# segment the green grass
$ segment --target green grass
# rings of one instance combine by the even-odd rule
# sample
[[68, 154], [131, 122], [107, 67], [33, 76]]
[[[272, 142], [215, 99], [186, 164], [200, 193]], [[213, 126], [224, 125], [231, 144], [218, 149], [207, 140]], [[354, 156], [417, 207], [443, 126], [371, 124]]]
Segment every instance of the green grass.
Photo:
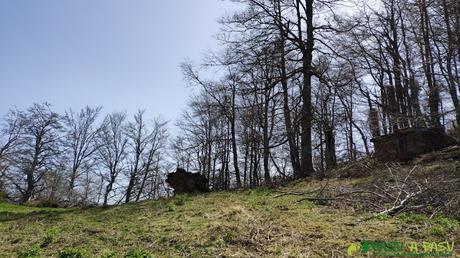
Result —
[[[272, 198], [278, 193], [265, 189], [212, 193], [194, 196], [179, 196], [174, 198], [106, 208], [76, 209], [55, 209], [26, 207], [0, 203], [0, 257], [222, 257], [226, 256], [245, 257], [327, 257], [334, 255], [346, 256], [347, 247], [362, 240], [403, 241], [454, 241], [458, 243], [460, 238], [458, 221], [442, 217], [437, 217], [431, 220], [423, 215], [404, 214], [397, 217], [377, 218], [363, 222], [358, 221], [370, 214], [357, 214], [350, 210], [339, 210], [324, 206], [318, 206], [309, 202], [297, 202], [299, 196], [284, 196], [280, 198]], [[284, 189], [299, 191], [317, 187], [319, 182], [298, 182]]]
[[15, 213], [28, 213], [36, 211], [58, 211], [63, 209], [49, 208], [40, 208], [24, 206], [10, 204], [8, 203], [4, 203], [0, 202], [0, 213], [10, 212]]

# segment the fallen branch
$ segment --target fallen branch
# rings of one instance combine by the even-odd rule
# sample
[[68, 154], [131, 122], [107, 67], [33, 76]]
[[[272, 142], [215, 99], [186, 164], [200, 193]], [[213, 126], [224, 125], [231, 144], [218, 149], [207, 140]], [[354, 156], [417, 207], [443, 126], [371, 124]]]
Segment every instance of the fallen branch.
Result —
[[278, 192], [282, 193], [273, 197], [274, 198], [280, 198], [280, 197], [292, 195], [297, 196], [302, 196], [312, 194], [320, 191], [323, 188], [319, 188], [308, 192], [286, 192], [276, 191]]
[[392, 207], [377, 214], [376, 216], [381, 215], [390, 215], [390, 216], [394, 215], [404, 208], [407, 203], [413, 198], [421, 194], [425, 191], [424, 189], [420, 189], [419, 191], [412, 193], [409, 194], [402, 200], [396, 206], [396, 204]]
[[306, 197], [298, 200], [297, 201], [297, 202], [308, 201], [327, 201], [338, 200], [342, 200], [346, 198], [335, 197], [327, 198], [308, 197]]

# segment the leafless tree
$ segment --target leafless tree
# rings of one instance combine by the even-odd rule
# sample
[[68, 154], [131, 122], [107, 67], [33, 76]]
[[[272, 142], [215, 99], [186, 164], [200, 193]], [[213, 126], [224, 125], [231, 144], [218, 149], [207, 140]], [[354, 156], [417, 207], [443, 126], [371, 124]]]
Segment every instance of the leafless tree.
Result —
[[[101, 129], [96, 123], [102, 107], [93, 108], [89, 107], [86, 107], [76, 114], [73, 110], [69, 110], [63, 118], [65, 129], [64, 146], [66, 150], [69, 173], [67, 179], [68, 190], [67, 199], [72, 202], [76, 202], [76, 198], [80, 199], [85, 196], [76, 196], [75, 189], [82, 176], [90, 172], [90, 170], [94, 169], [95, 158], [95, 154], [101, 146], [98, 144], [97, 139]], [[88, 178], [89, 174], [85, 177]]]
[[10, 111], [7, 116], [6, 116], [0, 131], [0, 192], [6, 193], [7, 190], [5, 186], [7, 179], [7, 172], [12, 163], [11, 163], [13, 156], [17, 150], [17, 146], [19, 143], [20, 130], [21, 132], [19, 117], [17, 116], [15, 111]]
[[128, 183], [125, 195], [125, 202], [127, 203], [134, 199], [139, 201], [145, 190], [146, 184], [151, 178], [155, 179], [157, 173], [159, 173], [158, 167], [160, 160], [160, 152], [163, 148], [167, 138], [166, 129], [166, 123], [158, 119], [154, 120], [153, 125], [149, 126], [144, 119], [145, 111], [138, 111], [134, 116], [134, 121], [128, 123], [125, 130], [129, 140], [128, 155]]
[[108, 205], [109, 200], [116, 184], [116, 180], [126, 167], [126, 163], [128, 139], [124, 133], [123, 128], [125, 124], [126, 117], [126, 113], [113, 113], [105, 117], [103, 124], [98, 137], [100, 148], [98, 148], [98, 158], [101, 165], [101, 177], [104, 184], [105, 182], [105, 189], [103, 195], [103, 205]]
[[35, 104], [25, 111], [13, 110], [10, 114], [13, 120], [17, 120], [21, 129], [18, 135], [18, 150], [12, 158], [13, 162], [12, 167], [8, 171], [6, 176], [9, 182], [15, 186], [15, 190], [20, 194], [19, 202], [23, 203], [27, 202], [42, 190], [41, 181], [46, 174], [58, 166], [59, 156], [61, 152], [61, 147], [59, 133], [62, 128], [59, 115], [52, 111], [49, 104], [45, 103], [41, 104]]

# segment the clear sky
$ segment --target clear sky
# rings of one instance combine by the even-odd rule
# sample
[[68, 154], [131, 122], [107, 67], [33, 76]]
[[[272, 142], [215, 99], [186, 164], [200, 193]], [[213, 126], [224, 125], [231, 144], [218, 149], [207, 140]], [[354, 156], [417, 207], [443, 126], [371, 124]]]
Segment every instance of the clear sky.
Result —
[[227, 13], [232, 13], [232, 3], [215, 0], [0, 0], [0, 112], [2, 116], [13, 106], [23, 109], [35, 102], [50, 102], [56, 111], [61, 112], [69, 108], [76, 110], [86, 105], [95, 106], [102, 105], [104, 113], [127, 110], [130, 114], [139, 108], [148, 110], [148, 116], [160, 115], [173, 122], [185, 107], [191, 91], [183, 80], [179, 65], [187, 58], [200, 61], [206, 51], [218, 47], [214, 36], [219, 30], [218, 18]]

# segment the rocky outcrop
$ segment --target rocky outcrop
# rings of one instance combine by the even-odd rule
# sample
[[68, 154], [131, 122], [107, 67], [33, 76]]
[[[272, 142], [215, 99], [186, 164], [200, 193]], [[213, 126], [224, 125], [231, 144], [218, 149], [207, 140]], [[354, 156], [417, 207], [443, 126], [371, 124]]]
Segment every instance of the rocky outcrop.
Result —
[[166, 181], [174, 190], [174, 194], [195, 193], [209, 192], [208, 183], [208, 179], [198, 173], [194, 173], [188, 172], [181, 168], [177, 168], [176, 172], [168, 174]]

